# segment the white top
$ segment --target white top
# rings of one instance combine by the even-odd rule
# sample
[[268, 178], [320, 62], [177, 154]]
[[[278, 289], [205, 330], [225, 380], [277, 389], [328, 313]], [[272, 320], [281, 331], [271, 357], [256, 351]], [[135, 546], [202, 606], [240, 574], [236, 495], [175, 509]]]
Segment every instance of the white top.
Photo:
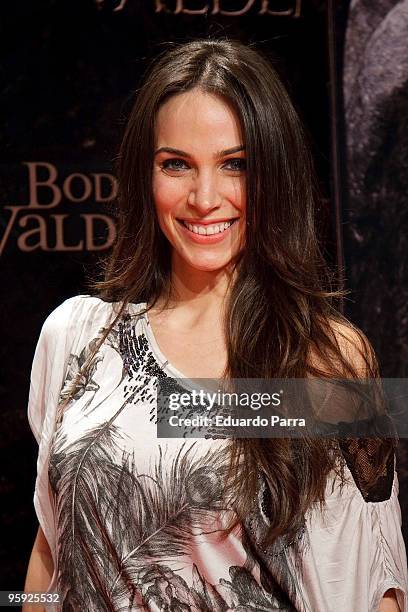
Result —
[[[157, 439], [155, 421], [157, 377], [184, 377], [163, 356], [153, 335], [147, 315], [138, 315], [146, 304], [129, 304], [130, 319], [117, 323], [100, 350], [86, 379], [82, 380], [57, 425], [56, 418], [59, 399], [66, 397], [68, 386], [103, 328], [114, 318], [114, 306], [95, 297], [79, 296], [66, 300], [48, 316], [41, 331], [32, 366], [28, 413], [29, 423], [39, 445], [34, 503], [37, 516], [52, 552], [55, 570], [48, 592], [59, 590], [67, 608], [99, 612], [106, 610], [139, 610], [232, 611], [287, 610], [303, 612], [377, 612], [381, 597], [387, 589], [395, 587], [401, 612], [408, 612], [408, 582], [406, 553], [401, 531], [401, 515], [398, 499], [398, 481], [396, 471], [386, 500], [367, 503], [346, 465], [347, 482], [341, 493], [335, 476], [328, 479], [324, 513], [315, 503], [307, 512], [304, 527], [291, 543], [280, 537], [267, 551], [258, 542], [268, 523], [264, 481], [249, 519], [223, 541], [219, 538], [226, 515], [221, 512], [219, 490], [227, 439]], [[57, 604], [49, 610], [61, 610]]]

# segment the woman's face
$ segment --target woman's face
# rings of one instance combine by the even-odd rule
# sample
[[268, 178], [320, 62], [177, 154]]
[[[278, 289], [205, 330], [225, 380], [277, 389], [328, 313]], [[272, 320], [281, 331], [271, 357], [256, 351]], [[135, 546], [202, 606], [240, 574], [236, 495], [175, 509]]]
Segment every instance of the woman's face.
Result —
[[182, 263], [203, 271], [215, 271], [227, 266], [244, 244], [246, 196], [245, 177], [245, 155], [243, 137], [238, 118], [230, 106], [220, 97], [195, 89], [171, 97], [159, 108], [156, 124], [156, 141], [153, 178], [153, 193], [160, 227], [173, 248], [173, 266]]

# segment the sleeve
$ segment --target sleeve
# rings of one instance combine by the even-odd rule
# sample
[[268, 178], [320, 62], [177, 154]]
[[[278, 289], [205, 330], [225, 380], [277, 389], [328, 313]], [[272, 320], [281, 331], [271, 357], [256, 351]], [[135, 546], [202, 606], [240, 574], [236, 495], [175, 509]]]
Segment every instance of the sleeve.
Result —
[[398, 497], [399, 489], [395, 455], [392, 449], [384, 463], [381, 473], [374, 469], [374, 461], [381, 441], [368, 438], [366, 439], [349, 439], [340, 441], [342, 452], [354, 482], [360, 493], [361, 516], [365, 515], [364, 524], [360, 526], [368, 535], [367, 542], [368, 548], [366, 562], [368, 570], [370, 609], [374, 612], [378, 611], [381, 599], [387, 590], [392, 588], [396, 589], [397, 601], [401, 612], [408, 612], [408, 583], [406, 550], [401, 529], [401, 513]]
[[43, 431], [49, 412], [47, 408], [57, 403], [60, 389], [62, 384], [65, 371], [66, 352], [66, 342], [70, 315], [75, 298], [69, 298], [49, 314], [44, 322], [37, 343], [31, 369], [29, 398], [28, 403], [28, 420], [36, 441], [40, 445]]
[[[36, 347], [31, 369], [29, 397], [28, 402], [28, 422], [39, 446], [37, 462], [37, 473], [34, 494], [34, 505], [37, 517], [51, 550], [55, 567], [55, 540], [53, 510], [48, 488], [48, 459], [60, 389], [62, 385], [72, 342], [72, 312], [81, 295], [65, 301], [54, 310], [46, 319], [43, 324]], [[55, 572], [48, 590], [52, 590], [55, 576]]]
[[51, 443], [55, 429], [57, 409], [62, 389], [66, 378], [71, 355], [80, 352], [102, 327], [109, 323], [115, 312], [111, 304], [89, 295], [79, 295], [66, 300], [48, 315], [43, 324], [36, 347], [32, 364], [28, 405], [28, 419], [32, 432], [38, 443], [37, 474], [34, 493], [34, 505], [37, 517], [49, 545], [53, 557], [54, 573], [47, 592], [55, 591], [56, 567], [56, 540], [53, 499], [50, 494], [48, 472]]
[[373, 544], [371, 552], [371, 559], [370, 576], [373, 611], [377, 611], [381, 600], [386, 591], [392, 588], [396, 589], [397, 601], [401, 612], [408, 612], [408, 584], [406, 551], [401, 529], [401, 512], [398, 497], [398, 479], [397, 472], [394, 472], [394, 479], [390, 497], [385, 500], [377, 502], [368, 502], [370, 511], [373, 534]]

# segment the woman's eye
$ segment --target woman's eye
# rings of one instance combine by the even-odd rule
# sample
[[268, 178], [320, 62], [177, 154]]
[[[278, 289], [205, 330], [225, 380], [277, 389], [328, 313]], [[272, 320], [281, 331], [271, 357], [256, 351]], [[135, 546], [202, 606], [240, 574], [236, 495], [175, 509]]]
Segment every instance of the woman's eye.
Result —
[[180, 159], [168, 159], [164, 161], [163, 161], [161, 165], [162, 168], [165, 169], [176, 170], [185, 169], [186, 165], [186, 161], [185, 163], [184, 160]]
[[[188, 165], [183, 159], [177, 158], [173, 158], [165, 160], [161, 163], [161, 169], [167, 170], [178, 171], [188, 169]], [[230, 170], [239, 172], [246, 170], [246, 160], [243, 158], [231, 158], [225, 162], [224, 167]]]
[[243, 158], [232, 158], [234, 159], [229, 159], [226, 163], [226, 164], [231, 170], [238, 171], [242, 171], [246, 169], [246, 160]]

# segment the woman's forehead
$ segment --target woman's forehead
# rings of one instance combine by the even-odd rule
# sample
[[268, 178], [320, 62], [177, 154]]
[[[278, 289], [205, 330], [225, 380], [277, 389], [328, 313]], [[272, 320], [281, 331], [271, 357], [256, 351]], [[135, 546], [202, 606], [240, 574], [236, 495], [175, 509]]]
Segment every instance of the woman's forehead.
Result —
[[242, 143], [242, 132], [239, 120], [235, 112], [227, 101], [219, 96], [196, 89], [181, 93], [171, 97], [160, 107], [156, 122], [156, 138], [160, 140], [160, 146], [175, 146], [174, 139], [178, 143], [177, 147], [182, 149], [182, 142], [191, 147], [197, 139], [203, 143], [223, 149]]

